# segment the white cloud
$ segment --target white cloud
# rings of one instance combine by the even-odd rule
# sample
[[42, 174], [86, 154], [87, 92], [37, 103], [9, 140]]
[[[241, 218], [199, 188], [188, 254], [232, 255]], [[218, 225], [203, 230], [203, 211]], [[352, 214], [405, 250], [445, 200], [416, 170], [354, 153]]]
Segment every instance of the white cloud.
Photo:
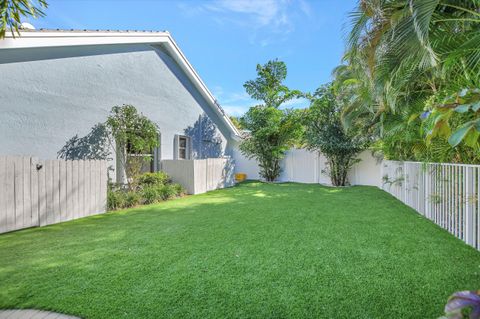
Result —
[[210, 19], [221, 25], [233, 24], [250, 30], [251, 34], [248, 38], [252, 44], [257, 44], [263, 47], [267, 46], [275, 42], [281, 42], [287, 40], [287, 35], [294, 31], [295, 27], [292, 17], [294, 13], [310, 17], [312, 12], [309, 4], [302, 0], [214, 0], [205, 4], [197, 6], [186, 5], [181, 3], [177, 6], [188, 15], [200, 14], [201, 13], [210, 15]]
[[230, 13], [231, 17], [223, 17], [237, 24], [259, 30], [260, 29], [267, 29], [273, 32], [278, 32], [282, 31], [287, 33], [293, 31], [293, 25], [288, 15], [289, 5], [290, 1], [284, 0], [216, 0], [204, 6], [204, 8], [213, 12]]
[[227, 114], [233, 116], [240, 116], [244, 114], [251, 106], [255, 105], [255, 101], [252, 100], [247, 93], [243, 92], [226, 92], [222, 87], [217, 85], [212, 87], [212, 92], [213, 94]]
[[223, 88], [221, 86], [217, 85], [212, 87], [211, 86], [211, 90], [210, 88], [212, 94], [218, 99], [219, 97], [223, 96], [224, 92]]
[[228, 12], [241, 15], [243, 18], [247, 17], [248, 21], [242, 20], [246, 23], [254, 22], [254, 27], [263, 27], [267, 26], [272, 27], [284, 26], [289, 24], [287, 13], [288, 1], [282, 0], [274, 1], [276, 0], [217, 0], [203, 6], [205, 9], [222, 13]]
[[312, 17], [313, 13], [312, 9], [308, 3], [304, 0], [298, 0], [299, 5], [300, 9], [303, 13], [309, 17]]
[[222, 107], [227, 114], [227, 115], [236, 117], [244, 115], [247, 112], [250, 107], [251, 106], [244, 106], [226, 105], [222, 105]]
[[222, 100], [226, 103], [245, 102], [252, 102], [252, 100], [248, 94], [246, 93], [231, 93], [229, 94]]

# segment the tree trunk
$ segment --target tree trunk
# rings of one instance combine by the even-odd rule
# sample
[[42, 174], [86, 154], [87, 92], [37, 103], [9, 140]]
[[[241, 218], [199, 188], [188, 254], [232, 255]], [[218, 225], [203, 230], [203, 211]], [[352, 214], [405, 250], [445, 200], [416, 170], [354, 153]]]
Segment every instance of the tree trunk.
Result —
[[280, 170], [280, 163], [278, 159], [271, 159], [273, 160], [268, 160], [261, 163], [261, 170], [260, 175], [268, 182], [273, 182], [278, 178]]
[[331, 158], [329, 161], [330, 175], [331, 181], [333, 186], [345, 186], [348, 172], [346, 169], [347, 165], [340, 159], [335, 158]]

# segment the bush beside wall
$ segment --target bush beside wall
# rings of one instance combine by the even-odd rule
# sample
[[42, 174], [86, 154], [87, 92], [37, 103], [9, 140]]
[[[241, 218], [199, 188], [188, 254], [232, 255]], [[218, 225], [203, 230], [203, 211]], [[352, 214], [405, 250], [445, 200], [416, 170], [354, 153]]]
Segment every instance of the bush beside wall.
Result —
[[132, 185], [136, 185], [130, 189], [126, 189], [121, 185], [110, 184], [108, 192], [107, 199], [108, 210], [111, 211], [126, 208], [134, 207], [139, 205], [156, 203], [177, 197], [183, 196], [186, 192], [182, 185], [173, 183], [167, 174], [163, 172], [157, 172], [153, 173], [145, 173], [137, 177]]

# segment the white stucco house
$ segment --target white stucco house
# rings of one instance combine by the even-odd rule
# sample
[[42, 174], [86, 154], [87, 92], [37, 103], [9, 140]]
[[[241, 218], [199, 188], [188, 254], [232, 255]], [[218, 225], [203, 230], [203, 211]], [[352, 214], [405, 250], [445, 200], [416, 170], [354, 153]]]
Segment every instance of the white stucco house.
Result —
[[[7, 36], [5, 40], [0, 40], [0, 155], [33, 155], [46, 159], [53, 159], [61, 155], [66, 144], [72, 137], [85, 138], [95, 141], [95, 136], [88, 135], [96, 124], [105, 121], [111, 108], [116, 105], [131, 104], [159, 126], [159, 147], [153, 151], [150, 171], [161, 170], [162, 160], [188, 160], [231, 156], [240, 138], [239, 133], [168, 32], [106, 31], [48, 30], [24, 30], [20, 37]], [[84, 152], [69, 152], [69, 159], [85, 156]], [[115, 158], [111, 158], [112, 167], [116, 167]]]

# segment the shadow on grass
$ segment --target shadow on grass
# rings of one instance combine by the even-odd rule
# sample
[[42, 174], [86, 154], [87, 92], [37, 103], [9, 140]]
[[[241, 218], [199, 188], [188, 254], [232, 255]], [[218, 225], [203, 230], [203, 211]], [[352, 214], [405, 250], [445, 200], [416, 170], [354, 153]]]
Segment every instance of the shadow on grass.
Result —
[[477, 289], [480, 282], [478, 252], [460, 242], [381, 190], [371, 187], [356, 187], [337, 189], [322, 186], [291, 183], [273, 184], [248, 181], [235, 187], [123, 211], [109, 213], [36, 229], [25, 230], [0, 236], [0, 307], [31, 307], [62, 312], [88, 318], [231, 317], [350, 318], [353, 313], [376, 318], [439, 317], [447, 297], [455, 290]]

